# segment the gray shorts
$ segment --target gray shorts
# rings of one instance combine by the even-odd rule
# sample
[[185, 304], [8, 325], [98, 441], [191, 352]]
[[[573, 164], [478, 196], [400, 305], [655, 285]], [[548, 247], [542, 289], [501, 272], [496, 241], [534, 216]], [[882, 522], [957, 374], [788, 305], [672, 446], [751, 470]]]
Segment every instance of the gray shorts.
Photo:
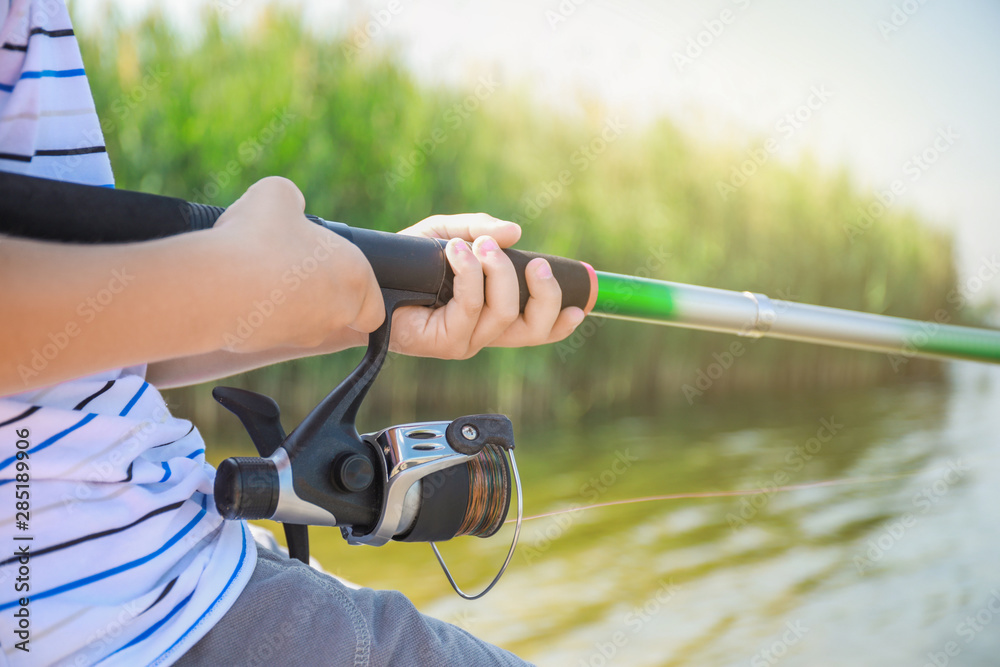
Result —
[[307, 665], [354, 666], [442, 666], [446, 665], [501, 666], [529, 664], [510, 653], [480, 640], [462, 629], [419, 613], [408, 599], [399, 592], [351, 588], [330, 576], [258, 545], [258, 557], [252, 577], [233, 606], [213, 629], [174, 664], [182, 666], [194, 665], [297, 666]]

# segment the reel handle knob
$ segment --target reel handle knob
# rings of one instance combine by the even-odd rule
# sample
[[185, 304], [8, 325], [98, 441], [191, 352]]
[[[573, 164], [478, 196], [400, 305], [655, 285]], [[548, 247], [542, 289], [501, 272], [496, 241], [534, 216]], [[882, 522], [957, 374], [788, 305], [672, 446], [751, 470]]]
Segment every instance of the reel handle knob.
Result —
[[223, 461], [218, 467], [214, 487], [214, 495], [218, 511], [226, 519], [252, 520], [271, 518], [277, 509], [280, 488], [277, 468], [271, 460], [257, 457], [232, 457]]

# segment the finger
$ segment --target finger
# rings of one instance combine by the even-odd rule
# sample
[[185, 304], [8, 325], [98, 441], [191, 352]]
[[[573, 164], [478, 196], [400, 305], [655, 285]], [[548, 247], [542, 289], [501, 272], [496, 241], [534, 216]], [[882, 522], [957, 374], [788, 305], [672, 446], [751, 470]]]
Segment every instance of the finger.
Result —
[[434, 337], [433, 318], [438, 311], [432, 308], [421, 306], [404, 306], [395, 309], [393, 314], [392, 331], [390, 342], [390, 351], [419, 356], [442, 357], [433, 347]]
[[271, 176], [260, 180], [251, 185], [236, 201], [227, 208], [215, 223], [216, 227], [228, 224], [230, 219], [238, 214], [243, 215], [249, 213], [264, 219], [286, 217], [291, 210], [304, 215], [305, 205], [304, 195], [294, 183], [286, 178]]
[[557, 342], [566, 338], [582, 323], [586, 316], [583, 310], [577, 307], [569, 307], [562, 310], [553, 326], [548, 339], [546, 342], [551, 343]]
[[529, 296], [522, 316], [503, 332], [498, 338], [491, 342], [491, 346], [506, 347], [516, 347], [538, 345], [548, 342], [553, 327], [560, 313], [562, 297], [561, 288], [553, 277], [550, 265], [544, 258], [535, 258], [525, 266], [525, 277], [529, 292]]
[[354, 322], [350, 324], [349, 328], [362, 332], [369, 333], [376, 330], [383, 322], [385, 318], [385, 307], [380, 288], [370, 266], [366, 266], [368, 275], [365, 281], [365, 285], [362, 289], [363, 299]]
[[552, 277], [551, 268], [543, 258], [536, 258], [526, 265], [525, 275], [530, 295], [522, 317], [491, 344], [495, 347], [517, 347], [538, 345], [556, 341], [568, 336], [584, 317], [583, 311], [574, 307], [560, 311], [562, 296], [561, 288], [556, 280]]
[[526, 281], [530, 295], [524, 310], [523, 318], [525, 345], [539, 344], [548, 340], [551, 331], [559, 315], [562, 301], [562, 292], [558, 281], [554, 279], [551, 267], [544, 258], [535, 258], [528, 263], [525, 272]]
[[478, 349], [484, 347], [500, 336], [517, 320], [519, 313], [519, 293], [517, 276], [512, 263], [492, 237], [484, 236], [477, 239], [472, 248], [482, 264], [485, 280], [485, 302], [471, 341], [471, 347]]
[[262, 179], [250, 186], [244, 196], [249, 200], [264, 202], [284, 210], [290, 208], [304, 213], [305, 207], [305, 199], [300, 189], [289, 179], [277, 176], [270, 176]]
[[483, 267], [466, 242], [460, 239], [454, 239], [446, 245], [446, 253], [455, 275], [453, 286], [453, 297], [443, 309], [443, 319], [446, 339], [457, 343], [462, 342], [463, 349], [458, 353], [465, 353], [468, 342], [472, 337], [484, 306], [484, 278]]
[[247, 190], [234, 204], [242, 208], [251, 206], [255, 210], [262, 208], [269, 213], [273, 211], [281, 212], [286, 215], [290, 211], [304, 214], [305, 206], [304, 195], [294, 183], [288, 179], [271, 175], [252, 184]]
[[471, 242], [482, 236], [492, 236], [501, 247], [509, 247], [519, 240], [521, 233], [520, 226], [512, 222], [500, 220], [484, 213], [475, 214], [441, 215], [432, 216], [398, 233], [402, 234], [444, 239], [460, 238]]

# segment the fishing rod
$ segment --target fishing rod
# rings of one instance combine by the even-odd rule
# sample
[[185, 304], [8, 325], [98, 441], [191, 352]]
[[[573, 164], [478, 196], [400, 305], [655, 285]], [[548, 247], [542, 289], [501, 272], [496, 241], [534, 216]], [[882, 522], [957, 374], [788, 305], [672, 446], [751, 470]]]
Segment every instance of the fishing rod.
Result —
[[[753, 338], [767, 337], [885, 353], [906, 358], [960, 359], [1000, 364], [1000, 331], [949, 324], [950, 315], [939, 310], [934, 320], [921, 321], [772, 299], [763, 294], [725, 290], [597, 271], [585, 262], [513, 249], [503, 250], [517, 269], [522, 310], [529, 296], [523, 269], [532, 258], [543, 257], [548, 260], [563, 291], [563, 307], [578, 306], [590, 315], [735, 334]], [[188, 202], [175, 198], [4, 174], [0, 178], [0, 233], [71, 242], [116, 242], [141, 241], [211, 227], [225, 208]], [[436, 294], [434, 305], [442, 305], [450, 298], [453, 275], [444, 253], [445, 240], [429, 239], [351, 227], [310, 215], [306, 217], [358, 245], [372, 266], [380, 286]]]
[[[268, 396], [229, 387], [216, 387], [212, 395], [241, 420], [260, 456], [227, 458], [217, 469], [214, 493], [217, 510], [226, 519], [270, 519], [284, 523], [290, 556], [308, 562], [308, 525], [337, 526], [350, 544], [382, 545], [391, 540], [429, 542], [451, 585], [460, 596], [473, 600], [491, 590], [506, 569], [517, 542], [522, 516], [521, 491], [515, 458], [512, 423], [505, 415], [469, 415], [455, 420], [401, 425], [361, 435], [354, 424], [358, 409], [387, 358], [393, 310], [404, 305], [442, 306], [452, 297], [453, 274], [445, 254], [446, 241], [364, 229], [306, 216], [358, 246], [371, 265], [382, 292], [387, 318], [371, 336], [362, 362], [287, 436], [281, 424], [279, 406]], [[769, 299], [766, 295], [715, 289], [601, 272], [581, 261], [506, 248], [518, 276], [522, 312], [529, 296], [524, 269], [534, 257], [545, 257], [562, 289], [562, 307], [576, 306], [593, 315], [761, 337], [797, 340], [916, 357], [955, 358], [1000, 363], [1000, 331], [910, 320]], [[0, 233], [37, 239], [81, 243], [137, 242], [210, 228], [226, 209], [167, 197], [0, 173]], [[517, 516], [511, 547], [497, 576], [476, 596], [462, 592], [434, 544], [463, 534], [489, 538], [503, 526], [516, 490]]]

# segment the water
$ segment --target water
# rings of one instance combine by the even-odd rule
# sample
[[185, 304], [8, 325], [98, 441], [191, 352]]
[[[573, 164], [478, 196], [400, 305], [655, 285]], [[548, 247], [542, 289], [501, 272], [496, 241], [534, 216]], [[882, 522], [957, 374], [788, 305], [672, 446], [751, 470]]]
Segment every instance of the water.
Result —
[[[465, 602], [452, 593], [426, 545], [392, 544], [377, 550], [345, 545], [336, 530], [312, 529], [313, 552], [329, 570], [363, 584], [403, 590], [424, 612], [457, 624], [540, 665], [788, 665], [994, 665], [1000, 655], [1000, 523], [994, 511], [1000, 500], [1000, 369], [954, 363], [948, 384], [869, 390], [850, 394], [695, 407], [652, 420], [625, 420], [571, 433], [518, 433], [527, 515], [641, 496], [748, 490], [748, 495], [674, 499], [578, 511], [525, 522], [517, 554], [500, 585], [481, 601]], [[474, 589], [488, 581], [506, 553], [509, 527], [490, 540], [466, 538], [441, 546], [460, 583]]]

